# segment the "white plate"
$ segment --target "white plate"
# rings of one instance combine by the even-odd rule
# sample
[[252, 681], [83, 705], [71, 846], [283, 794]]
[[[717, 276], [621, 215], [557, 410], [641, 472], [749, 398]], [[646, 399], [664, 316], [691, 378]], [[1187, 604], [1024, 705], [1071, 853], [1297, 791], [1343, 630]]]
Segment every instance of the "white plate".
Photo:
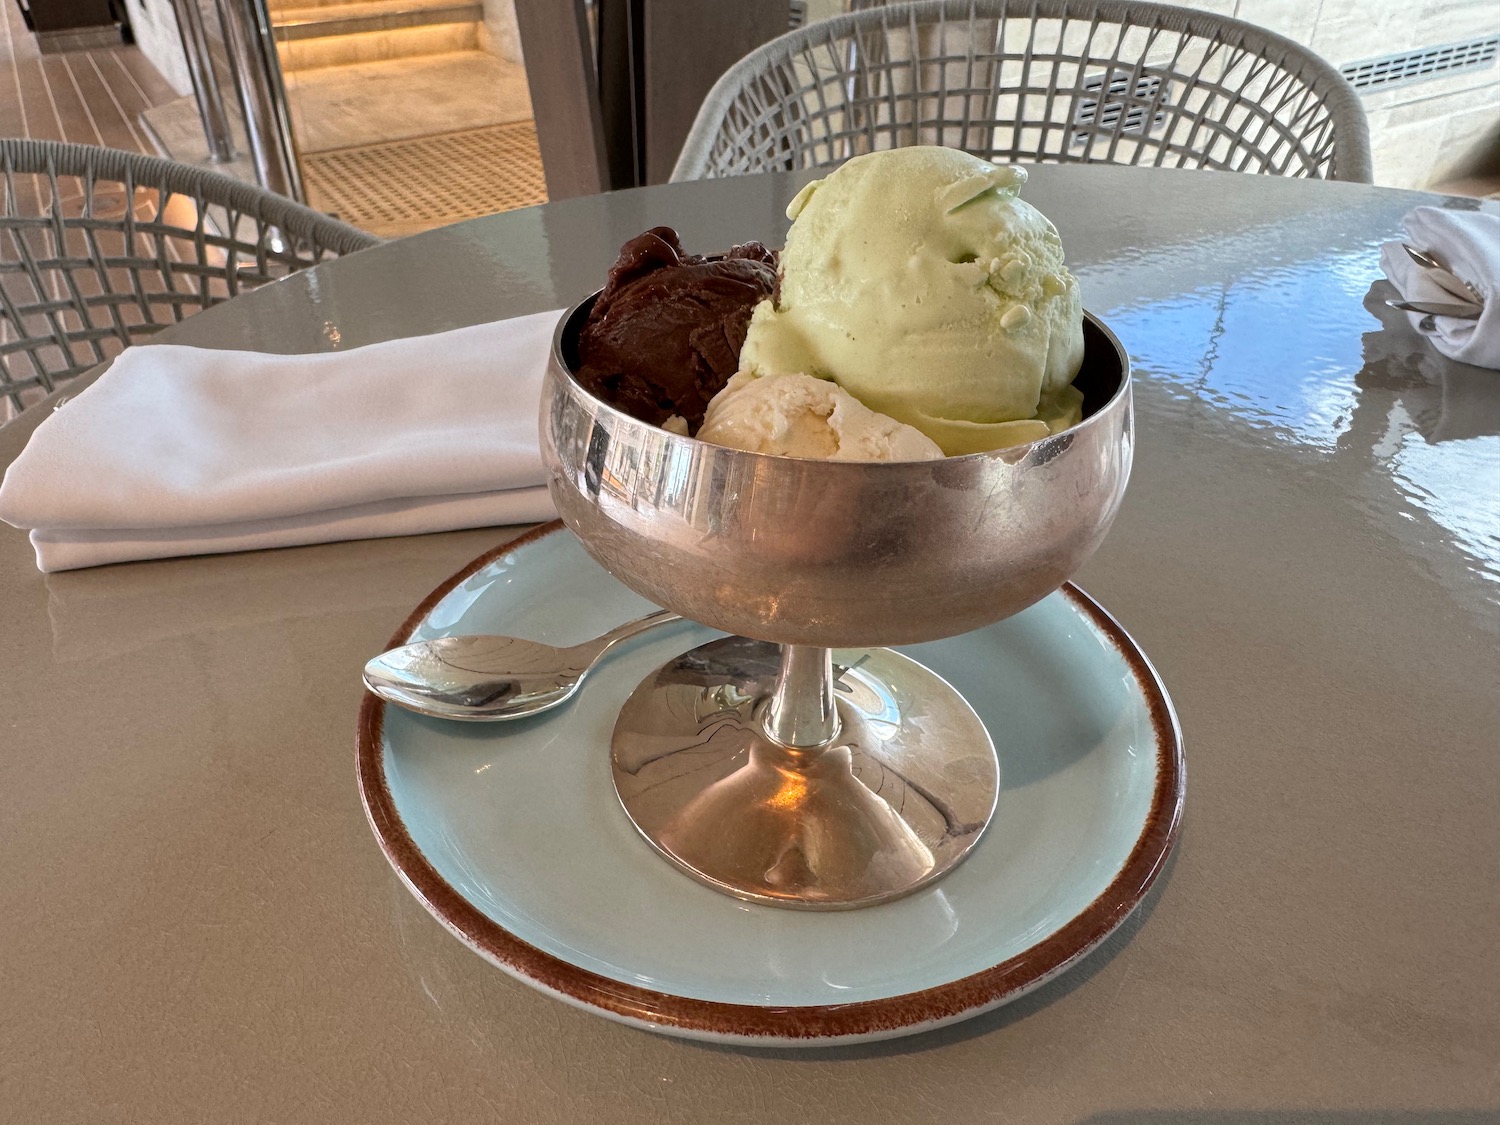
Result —
[[[1163, 687], [1133, 642], [1097, 605], [1071, 586], [1005, 622], [958, 637], [902, 649], [959, 688], [987, 724], [1001, 757], [1003, 786], [994, 823], [963, 865], [931, 887], [896, 902], [848, 912], [808, 913], [746, 903], [708, 889], [664, 861], [636, 832], [619, 805], [611, 781], [609, 741], [616, 714], [635, 684], [670, 658], [719, 634], [687, 621], [627, 643], [596, 670], [575, 702], [545, 716], [503, 724], [460, 724], [417, 716], [366, 697], [359, 718], [359, 783], [371, 825], [389, 861], [426, 907], [474, 951], [527, 983], [608, 1017], [678, 1035], [749, 1044], [812, 1045], [886, 1038], [941, 1026], [999, 1006], [1053, 977], [1101, 942], [1142, 899], [1176, 840], [1185, 776], [1180, 731]], [[553, 523], [482, 557], [433, 592], [390, 643], [460, 632], [512, 634], [565, 645], [582, 641], [652, 608], [590, 560], [572, 534]]]

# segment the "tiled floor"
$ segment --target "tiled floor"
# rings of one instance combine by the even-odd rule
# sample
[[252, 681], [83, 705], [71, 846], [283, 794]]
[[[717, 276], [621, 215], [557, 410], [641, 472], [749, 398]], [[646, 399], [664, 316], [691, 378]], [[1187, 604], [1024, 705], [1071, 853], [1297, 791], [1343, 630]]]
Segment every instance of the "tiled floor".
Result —
[[0, 135], [93, 144], [152, 154], [156, 152], [137, 119], [143, 109], [175, 100], [178, 96], [135, 48], [123, 46], [41, 56], [13, 0], [0, 0]]
[[485, 214], [546, 202], [547, 194], [532, 121], [520, 121], [394, 142], [302, 155], [304, 182], [310, 203], [359, 227], [388, 238], [395, 238]]

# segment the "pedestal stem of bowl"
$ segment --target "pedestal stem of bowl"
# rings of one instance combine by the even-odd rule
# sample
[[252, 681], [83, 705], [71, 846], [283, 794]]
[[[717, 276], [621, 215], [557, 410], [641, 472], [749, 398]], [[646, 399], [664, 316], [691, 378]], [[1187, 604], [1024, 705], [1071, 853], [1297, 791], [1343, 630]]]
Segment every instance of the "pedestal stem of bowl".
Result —
[[812, 749], [828, 745], [839, 734], [839, 721], [835, 701], [831, 648], [787, 644], [781, 646], [779, 674], [764, 720], [767, 735], [775, 742], [794, 749]]

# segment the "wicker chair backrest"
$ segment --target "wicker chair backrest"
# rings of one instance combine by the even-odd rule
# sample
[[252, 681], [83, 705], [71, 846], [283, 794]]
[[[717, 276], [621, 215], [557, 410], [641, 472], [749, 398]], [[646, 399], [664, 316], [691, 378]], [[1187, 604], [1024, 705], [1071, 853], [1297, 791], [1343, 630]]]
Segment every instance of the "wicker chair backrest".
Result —
[[1369, 130], [1357, 94], [1331, 65], [1298, 43], [1239, 20], [1180, 7], [1115, 0], [925, 0], [919, 3], [872, 7], [808, 25], [769, 42], [733, 66], [710, 91], [683, 148], [672, 180], [827, 166], [875, 149], [943, 143], [998, 162], [1092, 162], [1217, 169], [1370, 182]]
[[322, 260], [377, 244], [380, 239], [285, 198], [198, 167], [121, 151], [52, 142], [0, 139], [0, 184], [5, 198], [0, 214], [0, 404], [16, 410], [134, 343], [193, 313]]

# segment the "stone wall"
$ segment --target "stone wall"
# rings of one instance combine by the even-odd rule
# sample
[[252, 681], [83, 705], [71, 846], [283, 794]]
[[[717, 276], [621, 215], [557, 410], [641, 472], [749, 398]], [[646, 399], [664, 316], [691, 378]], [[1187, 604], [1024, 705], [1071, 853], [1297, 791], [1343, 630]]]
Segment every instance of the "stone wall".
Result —
[[483, 0], [483, 20], [480, 26], [479, 42], [482, 48], [503, 59], [518, 64], [524, 63], [522, 53], [513, 0]]
[[144, 55], [169, 84], [182, 96], [192, 93], [191, 77], [181, 44], [172, 0], [125, 0], [136, 42]]
[[[1464, 176], [1500, 155], [1500, 65], [1493, 63], [1484, 69], [1361, 92], [1371, 129], [1375, 183], [1386, 186], [1423, 189]], [[1500, 33], [1500, 4], [1489, 0], [1206, 0], [1187, 6], [1233, 16], [1277, 32], [1313, 49], [1336, 67], [1401, 51], [1444, 45]]]

